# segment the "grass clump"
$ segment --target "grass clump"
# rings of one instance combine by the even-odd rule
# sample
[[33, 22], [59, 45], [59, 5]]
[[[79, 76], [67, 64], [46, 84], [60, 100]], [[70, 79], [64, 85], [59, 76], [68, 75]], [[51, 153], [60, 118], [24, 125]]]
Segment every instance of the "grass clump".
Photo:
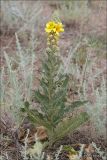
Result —
[[[87, 112], [91, 117], [91, 123], [92, 121], [96, 129], [98, 134], [100, 135], [104, 135], [102, 136], [106, 137], [106, 112], [105, 113], [106, 109], [106, 82], [104, 78], [102, 78], [102, 82], [100, 87], [97, 87], [96, 90], [94, 86], [93, 89], [93, 96], [95, 100], [94, 102], [86, 105], [87, 106], [86, 109], [87, 107]], [[84, 90], [84, 93], [86, 97], [88, 96], [86, 92]], [[83, 89], [86, 90], [86, 89], [87, 88]]]
[[[9, 56], [10, 53], [6, 53], [8, 52], [4, 51], [4, 59], [6, 64], [6, 68], [5, 66], [1, 68], [1, 77], [0, 75], [1, 81], [0, 85], [1, 95], [0, 93], [1, 110], [2, 114], [1, 117], [4, 117], [5, 112], [7, 113], [8, 111], [8, 116], [7, 118], [6, 116], [5, 121], [8, 121], [8, 117], [11, 119], [13, 124], [15, 124], [19, 125], [21, 120], [20, 113], [20, 108], [23, 104], [23, 99], [30, 101], [33, 87], [34, 80], [33, 82], [34, 72], [34, 63], [36, 59], [34, 52], [34, 45], [32, 42], [30, 45], [30, 49], [29, 47], [25, 48], [22, 46], [21, 45], [17, 33], [16, 35], [16, 43], [17, 51], [13, 56]], [[31, 40], [30, 43], [32, 40], [31, 38]]]
[[[16, 32], [22, 34], [23, 34], [27, 31], [28, 32], [30, 32], [30, 29], [37, 25], [39, 16], [40, 15], [42, 10], [42, 6], [41, 6], [40, 2], [30, 2], [26, 3], [25, 1], [5, 1], [1, 0], [1, 10], [0, 12], [1, 26], [0, 30], [2, 34], [11, 34]], [[31, 7], [32, 5], [32, 9]]]
[[61, 18], [66, 24], [67, 25], [74, 24], [78, 24], [79, 21], [81, 23], [79, 24], [84, 23], [88, 20], [88, 19], [90, 12], [90, 10], [87, 4], [87, 1], [71, 1], [67, 0], [69, 1], [65, 1], [61, 4], [59, 9], [58, 9], [60, 16], [61, 14]]

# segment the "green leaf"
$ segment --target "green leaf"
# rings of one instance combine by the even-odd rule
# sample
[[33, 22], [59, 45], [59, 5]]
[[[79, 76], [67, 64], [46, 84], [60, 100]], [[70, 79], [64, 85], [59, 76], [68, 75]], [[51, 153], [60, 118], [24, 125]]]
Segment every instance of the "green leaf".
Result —
[[80, 106], [85, 104], [89, 101], [76, 101], [74, 102], [70, 105], [67, 107], [71, 107], [69, 108], [73, 109], [77, 107], [81, 107]]
[[20, 111], [22, 112], [26, 112], [26, 109], [25, 108], [21, 108]]
[[66, 112], [65, 113], [66, 109], [66, 108], [63, 102], [62, 102], [59, 107], [60, 108], [57, 107], [55, 108], [59, 108], [57, 110], [57, 112], [54, 116], [55, 123], [58, 124], [63, 118]]
[[30, 109], [32, 110], [29, 110], [29, 112], [36, 116], [37, 116], [42, 119], [44, 118], [44, 115], [38, 111], [34, 109]]
[[43, 65], [43, 69], [46, 74], [49, 74], [50, 70], [50, 69], [47, 64], [48, 63], [44, 63]]
[[35, 95], [34, 95], [36, 99], [39, 103], [46, 104], [50, 103], [49, 102], [49, 100], [47, 96], [46, 95], [42, 95], [39, 91], [35, 91]]
[[63, 82], [63, 83], [62, 87], [65, 88], [67, 87], [69, 78], [67, 75], [65, 79]]
[[30, 109], [29, 108], [30, 105], [28, 101], [25, 101], [24, 103], [24, 107], [20, 109], [21, 112], [25, 112]]
[[43, 88], [45, 94], [48, 94], [48, 82], [45, 82], [47, 81], [43, 78], [42, 78], [40, 83], [42, 88]]
[[48, 130], [49, 129], [51, 128], [51, 125], [42, 114], [35, 110], [31, 110], [28, 112], [28, 116], [29, 120], [30, 120], [34, 123], [38, 123], [37, 124], [45, 126]]
[[28, 109], [29, 109], [29, 105], [30, 105], [28, 101], [25, 101], [24, 104], [25, 108]]
[[59, 115], [58, 113], [57, 115], [53, 117], [53, 124], [56, 125], [60, 122], [62, 121], [60, 120], [62, 120], [64, 115], [64, 111], [61, 111]]
[[30, 110], [28, 113], [28, 116], [30, 120], [36, 123], [39, 123], [40, 125], [40, 120], [42, 116], [39, 112], [38, 114], [38, 111], [35, 110], [35, 112]]
[[56, 80], [56, 85], [62, 88], [63, 89], [67, 88], [69, 77], [66, 75], [60, 75], [58, 78], [57, 82]]
[[81, 114], [71, 119], [66, 120], [61, 122], [56, 128], [55, 130], [55, 134], [53, 135], [52, 139], [54, 142], [62, 138], [70, 132], [72, 132], [76, 129], [81, 125], [86, 122], [89, 118], [90, 117], [86, 114], [88, 113], [82, 112], [84, 113], [79, 113]]
[[66, 90], [59, 90], [58, 92], [57, 90], [57, 94], [56, 92], [53, 98], [54, 103], [57, 104], [59, 104], [57, 103], [63, 101], [63, 103], [66, 99], [65, 98], [66, 94]]

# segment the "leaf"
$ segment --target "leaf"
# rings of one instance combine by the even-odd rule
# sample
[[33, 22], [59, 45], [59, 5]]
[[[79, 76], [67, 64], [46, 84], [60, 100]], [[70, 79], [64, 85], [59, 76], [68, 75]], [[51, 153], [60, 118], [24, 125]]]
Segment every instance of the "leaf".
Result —
[[65, 79], [63, 82], [63, 83], [62, 87], [65, 88], [66, 88], [68, 84], [69, 78], [67, 75]]
[[20, 111], [22, 112], [26, 112], [26, 109], [25, 108], [21, 108]]
[[24, 103], [24, 107], [20, 109], [21, 112], [25, 112], [29, 109], [29, 105], [30, 105], [28, 101], [25, 101]]
[[69, 77], [65, 75], [62, 76], [61, 74], [59, 78], [58, 76], [58, 80], [55, 82], [57, 86], [61, 87], [63, 89], [67, 88]]
[[43, 115], [36, 110], [29, 110], [28, 113], [28, 118], [34, 123], [36, 123], [44, 126], [49, 129], [50, 127], [51, 129], [51, 125], [46, 119]]
[[43, 66], [43, 67], [45, 74], [47, 74], [48, 75], [50, 71], [50, 69], [48, 65], [46, 64], [48, 63], [44, 63]]
[[63, 119], [64, 111], [61, 112], [55, 116], [53, 117], [53, 121], [54, 125], [56, 125]]
[[83, 112], [84, 113], [79, 113], [81, 114], [71, 119], [66, 120], [61, 122], [56, 128], [55, 130], [55, 134], [54, 134], [52, 139], [54, 139], [54, 141], [58, 140], [66, 135], [70, 132], [72, 132], [85, 122], [89, 119], [89, 115], [88, 117], [87, 113]]
[[47, 81], [43, 78], [42, 78], [40, 83], [42, 88], [43, 88], [45, 94], [48, 94], [48, 82], [45, 82]]
[[65, 107], [64, 103], [60, 103], [62, 104], [58, 107], [60, 108], [56, 107], [57, 108], [57, 112], [54, 113], [53, 122], [56, 126], [60, 121], [62, 121], [63, 118], [65, 114]]
[[35, 97], [38, 102], [44, 104], [48, 104], [49, 102], [49, 100], [47, 96], [46, 95], [42, 95], [39, 91], [35, 91]]
[[70, 105], [67, 107], [71, 107], [69, 108], [73, 109], [77, 107], [81, 107], [79, 106], [83, 105], [89, 101], [76, 101], [74, 102]]
[[33, 110], [29, 110], [29, 112], [36, 116], [40, 117], [42, 120], [44, 117], [44, 115], [35, 109], [31, 109]]
[[29, 107], [29, 103], [30, 102], [26, 101], [24, 103], [25, 108], [28, 109]]
[[40, 125], [39, 120], [40, 120], [38, 111], [35, 110], [35, 112], [31, 110], [30, 110], [26, 113], [28, 114], [28, 118], [33, 122], [35, 123], [39, 123]]
[[66, 97], [66, 91], [65, 90], [61, 90], [59, 91], [54, 95], [53, 100], [53, 105], [60, 105], [62, 103], [60, 102], [65, 102], [66, 100], [65, 95]]

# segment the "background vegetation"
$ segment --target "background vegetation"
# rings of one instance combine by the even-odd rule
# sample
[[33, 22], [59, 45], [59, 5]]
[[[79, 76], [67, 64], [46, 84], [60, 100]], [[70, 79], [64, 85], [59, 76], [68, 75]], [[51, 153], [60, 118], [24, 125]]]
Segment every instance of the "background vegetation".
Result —
[[[64, 25], [65, 31], [61, 36], [60, 42], [59, 42], [61, 57], [60, 57], [64, 64], [65, 65], [60, 66], [60, 72], [67, 74], [70, 78], [68, 90], [68, 100], [70, 103], [75, 101], [87, 99], [89, 103], [87, 103], [80, 108], [76, 109], [72, 114], [74, 117], [79, 112], [86, 111], [89, 116], [91, 117], [89, 122], [83, 127], [80, 128], [80, 132], [82, 129], [88, 137], [88, 132], [90, 132], [91, 138], [95, 139], [101, 136], [105, 138], [106, 128], [106, 59], [106, 1], [96, 1], [92, 0], [76, 1], [69, 0], [61, 1], [15, 1], [9, 0], [5, 1], [1, 0], [1, 5], [0, 17], [1, 25], [0, 29], [1, 49], [1, 63], [0, 61], [1, 68], [0, 72], [1, 72], [0, 94], [1, 108], [0, 107], [1, 115], [1, 144], [5, 145], [10, 141], [13, 131], [21, 124], [23, 117], [20, 112], [21, 107], [23, 107], [23, 101], [28, 101], [33, 108], [40, 109], [36, 102], [32, 101], [32, 96], [33, 90], [37, 89], [40, 83], [42, 63], [41, 64], [46, 47], [46, 35], [44, 31], [45, 25], [52, 17], [59, 17]], [[13, 156], [11, 152], [7, 152], [3, 149], [2, 157], [9, 159]]]

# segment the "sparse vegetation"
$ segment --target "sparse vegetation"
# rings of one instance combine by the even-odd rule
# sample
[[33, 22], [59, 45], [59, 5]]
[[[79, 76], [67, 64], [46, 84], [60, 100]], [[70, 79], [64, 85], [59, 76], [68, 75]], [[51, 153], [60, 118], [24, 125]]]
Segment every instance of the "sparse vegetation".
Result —
[[[69, 160], [78, 157], [78, 159], [88, 152], [92, 159], [95, 155], [98, 160], [106, 160], [105, 150], [106, 144], [104, 141], [106, 136], [106, 51], [106, 13], [106, 1], [97, 2], [92, 0], [80, 1], [67, 0], [63, 1], [14, 1], [10, 0], [6, 1], [1, 0], [1, 4], [0, 19], [1, 23], [0, 28], [1, 45], [0, 56], [1, 60], [0, 63], [1, 67], [0, 74], [0, 98], [1, 106], [0, 110], [1, 114], [0, 125], [1, 130], [0, 135], [0, 144], [1, 153], [0, 160]], [[48, 140], [43, 138], [45, 133], [43, 130], [37, 131], [40, 126], [44, 127], [48, 133]], [[19, 140], [18, 133], [24, 140], [24, 144]], [[79, 152], [75, 146], [78, 144], [81, 146]], [[31, 123], [35, 127], [33, 128], [28, 127]], [[51, 28], [48, 22], [52, 19]], [[59, 32], [64, 32], [59, 37]], [[22, 129], [23, 133], [19, 132], [20, 128]], [[29, 144], [29, 139], [31, 140], [31, 144]], [[76, 141], [76, 145], [72, 143]], [[46, 24], [46, 29], [44, 29]], [[82, 125], [85, 121], [86, 123]]]

